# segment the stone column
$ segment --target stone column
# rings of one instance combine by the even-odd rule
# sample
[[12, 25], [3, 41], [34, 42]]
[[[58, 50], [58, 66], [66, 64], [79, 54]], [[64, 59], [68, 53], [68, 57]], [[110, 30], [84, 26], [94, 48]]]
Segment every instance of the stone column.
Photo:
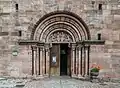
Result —
[[43, 51], [43, 47], [40, 47], [40, 75], [43, 76], [43, 68], [42, 70], [43, 66], [43, 57], [42, 59]]
[[42, 50], [42, 67], [43, 75], [45, 75], [45, 63], [46, 65], [45, 60], [45, 47], [43, 47]]
[[84, 76], [85, 74], [85, 62], [84, 64], [85, 60], [85, 50], [84, 52], [85, 48], [83, 45], [81, 50], [82, 54], [81, 60], [83, 60], [81, 62], [82, 66], [81, 64], [82, 68], [81, 71], [82, 69], [82, 74], [80, 75]]
[[39, 75], [39, 47], [37, 47], [36, 52], [36, 74]]
[[86, 55], [85, 48], [85, 44], [83, 47], [83, 76], [85, 76], [86, 70]]
[[40, 57], [40, 47], [38, 47], [38, 68], [39, 70], [38, 75], [40, 75], [40, 66], [41, 68], [40, 64], [41, 66]]
[[49, 76], [50, 72], [49, 70], [50, 66], [50, 57], [49, 52], [50, 54], [49, 46], [50, 48], [49, 44], [47, 44], [45, 45], [45, 49], [46, 53], [45, 51], [46, 55], [46, 58], [45, 56], [46, 60], [46, 75]]
[[71, 55], [72, 53], [71, 57], [72, 55], [71, 60], [71, 69], [72, 77], [75, 77], [75, 50], [76, 44], [72, 44], [72, 48]]
[[85, 60], [86, 61], [85, 64], [86, 62], [85, 66], [86, 64], [85, 69], [85, 74], [87, 77], [88, 73], [88, 46], [84, 46], [86, 47], [85, 52]]
[[32, 53], [32, 76], [34, 73], [34, 50], [32, 46], [31, 45]]
[[33, 51], [32, 54], [32, 63], [33, 67], [32, 65], [33, 75], [37, 75], [37, 68], [36, 64], [37, 60], [36, 62], [37, 56], [37, 47], [36, 46], [32, 46]]
[[83, 76], [81, 74], [81, 69], [82, 71], [81, 66], [82, 65], [81, 60], [82, 58], [81, 57], [82, 53], [81, 55], [81, 50], [82, 46], [80, 44], [79, 47], [79, 58], [78, 56], [79, 60], [78, 59], [79, 63], [79, 68], [78, 77], [79, 77]]
[[88, 74], [89, 76], [89, 70], [90, 58], [90, 44], [88, 47], [88, 72], [87, 70]]
[[78, 70], [79, 58], [78, 53], [80, 52], [78, 51], [79, 49], [78, 45], [76, 48], [76, 59], [75, 63], [76, 67], [75, 65], [76, 69], [75, 67], [76, 71], [76, 76], [78, 76]]

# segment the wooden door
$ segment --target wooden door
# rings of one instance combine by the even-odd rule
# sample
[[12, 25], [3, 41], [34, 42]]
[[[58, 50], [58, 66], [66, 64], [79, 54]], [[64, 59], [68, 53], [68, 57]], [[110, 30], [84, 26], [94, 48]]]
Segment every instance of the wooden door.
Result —
[[59, 76], [60, 74], [60, 44], [53, 44], [51, 49], [50, 52], [50, 75], [53, 76]]

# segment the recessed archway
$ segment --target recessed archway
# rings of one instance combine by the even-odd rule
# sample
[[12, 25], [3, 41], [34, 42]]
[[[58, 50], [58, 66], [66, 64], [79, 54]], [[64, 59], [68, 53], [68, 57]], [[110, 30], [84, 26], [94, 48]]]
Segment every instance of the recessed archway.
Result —
[[[58, 69], [60, 69], [60, 61], [62, 57], [61, 55], [60, 57], [60, 51], [61, 49], [65, 50], [69, 50], [70, 53], [69, 54], [66, 59], [69, 58], [70, 58], [70, 60], [68, 64], [70, 64], [69, 71], [72, 77], [75, 76], [81, 75], [84, 76], [84, 75], [89, 73], [89, 46], [83, 45], [77, 45], [77, 42], [85, 40], [90, 40], [90, 33], [88, 28], [84, 21], [79, 16], [74, 13], [66, 11], [54, 11], [56, 12], [52, 12], [45, 15], [41, 18], [39, 20], [34, 26], [33, 31], [32, 29], [31, 39], [34, 40], [42, 42], [42, 46], [41, 44], [36, 44], [36, 45], [32, 47], [32, 74], [37, 74], [41, 75], [48, 74], [50, 75], [51, 74], [51, 70], [54, 70], [55, 67], [57, 67], [57, 71], [55, 74], [60, 74], [60, 72]], [[38, 60], [38, 65], [36, 65], [36, 60]], [[68, 46], [69, 44], [69, 49], [62, 46], [64, 46], [68, 47]], [[51, 65], [52, 63], [53, 65], [53, 66]], [[52, 44], [53, 46], [50, 45]], [[61, 46], [62, 48], [59, 47]], [[52, 46], [52, 50], [51, 48]], [[66, 67], [68, 67], [67, 65]], [[35, 59], [36, 58], [38, 59]]]
[[76, 42], [82, 40], [90, 40], [90, 34], [89, 30], [87, 26], [81, 18], [77, 15], [71, 12], [65, 11], [54, 11], [56, 12], [52, 12], [45, 15], [36, 23], [34, 27], [32, 32], [31, 39], [40, 41], [45, 42], [49, 42], [45, 39], [47, 39], [48, 34], [52, 32], [52, 31], [59, 30], [57, 29], [61, 30], [61, 29], [67, 32], [70, 32], [72, 37], [73, 35], [74, 37], [72, 38], [76, 40], [73, 41]]

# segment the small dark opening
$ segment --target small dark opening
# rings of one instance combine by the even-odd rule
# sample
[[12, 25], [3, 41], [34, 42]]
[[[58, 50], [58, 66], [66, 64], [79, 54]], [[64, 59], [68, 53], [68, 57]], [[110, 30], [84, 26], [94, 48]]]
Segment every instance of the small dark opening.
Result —
[[98, 40], [101, 40], [101, 34], [99, 32], [98, 36]]
[[16, 11], [18, 11], [18, 4], [15, 4]]
[[95, 3], [95, 1], [90, 2], [92, 3], [93, 6]]
[[94, 7], [95, 1], [90, 2], [92, 3], [92, 7]]
[[99, 5], [98, 9], [101, 10], [102, 10], [102, 4], [99, 4]]
[[19, 34], [19, 36], [22, 36], [22, 31], [20, 29]]

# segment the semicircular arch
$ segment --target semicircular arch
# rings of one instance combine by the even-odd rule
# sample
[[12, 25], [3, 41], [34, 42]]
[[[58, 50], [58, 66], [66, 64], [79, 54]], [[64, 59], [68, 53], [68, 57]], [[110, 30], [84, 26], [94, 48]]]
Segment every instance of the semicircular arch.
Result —
[[[90, 34], [89, 30], [87, 26], [81, 18], [77, 15], [71, 12], [65, 11], [54, 11], [56, 12], [52, 12], [45, 15], [37, 22], [32, 31], [31, 38], [33, 40], [35, 40], [45, 42], [49, 42], [46, 40], [50, 38], [46, 37], [47, 35], [51, 34], [50, 32], [54, 30], [58, 31], [60, 30], [64, 30], [65, 33], [65, 30], [67, 34], [68, 32], [68, 35], [72, 36], [72, 40], [75, 40], [72, 42], [76, 42], [80, 40], [90, 40]], [[55, 26], [57, 23], [58, 27], [56, 29]], [[62, 24], [62, 26], [59, 25]], [[48, 34], [46, 33], [50, 33]]]

